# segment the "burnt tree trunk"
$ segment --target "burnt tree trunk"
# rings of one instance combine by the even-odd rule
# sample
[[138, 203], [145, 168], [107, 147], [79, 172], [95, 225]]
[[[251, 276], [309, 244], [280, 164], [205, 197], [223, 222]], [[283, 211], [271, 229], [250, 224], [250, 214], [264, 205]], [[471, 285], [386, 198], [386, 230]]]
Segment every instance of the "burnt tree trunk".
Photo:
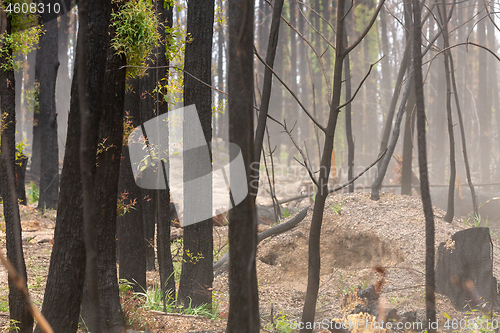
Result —
[[[174, 271], [170, 243], [170, 217], [172, 212], [170, 212], [170, 192], [168, 186], [166, 190], [158, 190], [157, 196], [158, 204], [157, 210], [158, 214], [157, 221], [157, 247], [158, 265], [162, 295], [162, 300], [164, 305], [163, 310], [166, 311], [166, 304], [175, 298], [175, 286]], [[172, 7], [166, 8], [162, 2], [157, 2], [156, 7], [157, 12], [164, 25], [160, 27], [160, 35], [162, 40], [166, 41], [166, 32], [165, 27], [172, 27], [173, 13]], [[168, 110], [168, 104], [161, 94], [167, 94], [166, 88], [157, 94], [156, 103], [156, 110], [158, 115], [165, 114]], [[169, 73], [168, 68], [157, 68], [155, 71], [157, 85], [165, 86], [168, 81]], [[160, 67], [169, 65], [169, 61], [166, 55], [162, 50], [165, 50], [165, 44], [160, 44], [157, 51], [157, 65]], [[164, 166], [167, 173], [169, 168], [168, 164]]]
[[[352, 105], [350, 102], [345, 109], [345, 128], [347, 145], [348, 153], [347, 159], [348, 171], [348, 181], [351, 181], [353, 178], [354, 166], [354, 157], [355, 149], [353, 133], [352, 124]], [[350, 57], [348, 53], [344, 59], [344, 78], [346, 82], [345, 100], [348, 101], [352, 96], [351, 86], [352, 86], [350, 66]], [[344, 45], [348, 45], [348, 40], [347, 27], [343, 34], [343, 41]], [[354, 193], [354, 182], [349, 184], [348, 189], [349, 193]]]
[[[146, 254], [146, 267], [147, 271], [155, 271], [155, 255], [154, 242], [156, 218], [157, 213], [156, 190], [146, 189], [142, 188], [141, 191], [142, 192], [140, 200], [142, 207], [144, 235]], [[153, 70], [149, 70], [146, 75], [140, 78], [140, 89], [141, 95], [139, 103], [140, 109], [140, 122], [141, 124], [157, 116], [154, 104], [153, 90], [155, 89], [156, 84]], [[155, 66], [150, 59], [147, 65]]]
[[497, 285], [496, 280], [493, 275], [493, 246], [491, 240], [489, 228], [476, 227], [460, 231], [451, 236], [451, 240], [439, 244], [436, 274], [436, 291], [444, 295], [448, 296], [457, 310], [462, 311], [468, 310], [471, 308], [476, 309], [491, 310], [497, 301]]
[[[58, 57], [58, 24], [55, 13], [49, 14], [47, 10], [43, 15], [45, 33], [40, 36], [39, 48], [37, 52], [36, 71], [39, 72], [39, 111], [37, 129], [40, 133], [40, 184], [38, 209], [56, 209], [57, 205], [59, 186], [59, 164], [58, 145], [57, 122], [56, 99], [56, 81], [59, 64]], [[50, 1], [45, 0], [44, 4], [49, 5]]]
[[[240, 147], [246, 169], [246, 183], [250, 186], [252, 178], [248, 170], [254, 159], [254, 140], [253, 135], [254, 101], [253, 97], [254, 87], [253, 81], [254, 5], [254, 0], [235, 0], [229, 2], [229, 55], [228, 78], [229, 108], [229, 141], [236, 144]], [[258, 306], [258, 291], [255, 260], [257, 241], [257, 223], [255, 205], [251, 197], [247, 196], [242, 202], [229, 211], [229, 245], [231, 249], [229, 265], [229, 283], [230, 305], [227, 328], [227, 333], [256, 333], [260, 331], [260, 318]], [[239, 179], [230, 178], [231, 186], [240, 186]]]
[[[141, 292], [146, 288], [146, 244], [144, 238], [144, 233], [142, 207], [142, 190], [136, 185], [133, 174], [128, 146], [122, 147], [122, 160], [120, 170], [119, 194], [127, 193], [130, 201], [137, 200], [134, 208], [124, 212], [124, 215], [118, 217], [117, 222], [118, 254], [119, 264], [119, 275], [120, 279], [125, 279], [134, 284], [134, 291]], [[125, 95], [125, 110], [128, 120], [134, 128], [140, 125], [139, 98], [139, 79], [135, 79], [128, 82], [132, 90]]]
[[[77, 331], [79, 315], [85, 277], [86, 259], [96, 270], [97, 252], [91, 253], [92, 257], [85, 253], [90, 244], [85, 244], [83, 225], [83, 194], [80, 153], [82, 128], [81, 124], [80, 95], [82, 90], [87, 92], [89, 103], [88, 121], [85, 136], [88, 141], [84, 143], [87, 149], [84, 155], [88, 158], [85, 174], [87, 182], [86, 209], [85, 213], [93, 215], [92, 202], [95, 165], [95, 153], [97, 148], [99, 115], [102, 110], [101, 100], [106, 61], [107, 45], [101, 41], [106, 41], [111, 5], [108, 1], [88, 0], [80, 3], [79, 11], [80, 17], [79, 37], [75, 65], [75, 71], [73, 77], [72, 91], [65, 156], [61, 178], [61, 191], [52, 252], [42, 312], [56, 332]], [[93, 326], [98, 324], [98, 305], [92, 297], [93, 309], [96, 313], [96, 318], [89, 326], [92, 331], [101, 331]], [[93, 298], [92, 290], [97, 288], [97, 281], [87, 281], [90, 286], [90, 294]], [[86, 66], [85, 76], [80, 77], [77, 67]], [[39, 326], [35, 332], [40, 332]]]
[[[277, 0], [274, 4], [271, 26], [269, 35], [266, 59], [266, 63], [269, 67], [266, 66], [264, 73], [264, 78], [261, 102], [256, 132], [255, 135], [254, 161], [259, 165], [262, 151], [264, 135], [266, 128], [268, 112], [271, 99], [273, 75], [272, 71], [274, 64], [278, 43], [281, 15], [283, 8], [284, 0]], [[250, 191], [252, 198], [255, 202], [258, 192], [258, 186], [253, 186]], [[254, 169], [256, 179], [259, 179], [259, 168]]]
[[[178, 300], [181, 304], [196, 306], [212, 303], [213, 263], [213, 225], [212, 218], [189, 225], [184, 228], [183, 242], [184, 248], [182, 271], [179, 284]], [[189, 1], [187, 19], [187, 31], [193, 38], [193, 42], [186, 45], [185, 62], [185, 70], [207, 84], [211, 84], [211, 58], [214, 15], [214, 0], [206, 0], [202, 2], [196, 1]], [[211, 173], [211, 159], [203, 162], [196, 156], [184, 154], [184, 176], [185, 180], [184, 195], [184, 219], [190, 219], [189, 215], [194, 216], [196, 210], [207, 209], [212, 209], [212, 180], [207, 181], [199, 188], [190, 187], [185, 176], [194, 172]], [[212, 111], [211, 107], [212, 93], [211, 88], [186, 75], [184, 81], [184, 106], [194, 104], [197, 109], [206, 143], [210, 144], [212, 140]], [[193, 134], [186, 130], [188, 126], [184, 126], [183, 138], [185, 147], [193, 144]], [[202, 255], [199, 259], [192, 258], [189, 253], [195, 256]]]
[[[103, 89], [103, 106], [99, 130], [99, 141], [104, 143], [104, 149], [98, 154], [94, 185], [94, 224], [98, 254], [98, 273], [100, 306], [105, 332], [115, 333], [122, 333], [124, 326], [124, 320], [120, 302], [116, 266], [116, 248], [115, 244], [116, 224], [116, 209], [119, 175], [123, 137], [123, 118], [125, 87], [125, 78], [126, 70], [122, 67], [127, 64], [124, 55], [116, 55], [114, 50], [111, 46], [108, 51], [108, 58], [106, 66], [106, 76]], [[119, 5], [113, 4], [115, 11]]]
[[[451, 76], [450, 67], [450, 52], [446, 51], [444, 54], [444, 64], [446, 79], [446, 101], [447, 123], [450, 147], [450, 176], [448, 194], [448, 198], [447, 211], [445, 216], [443, 219], [448, 222], [452, 222], [454, 215], [454, 202], [455, 188], [456, 172], [455, 149], [455, 141], [453, 129], [453, 125], [451, 101], [451, 87], [450, 74]], [[438, 10], [443, 29], [444, 47], [449, 48], [448, 22], [446, 19], [446, 5], [443, 1], [442, 5], [438, 5]], [[442, 6], [440, 10], [439, 6]]]
[[[1, 109], [0, 116], [0, 138], [1, 142], [0, 153], [0, 183], [3, 190], [2, 197], [3, 202], [6, 233], [6, 241], [7, 257], [17, 271], [26, 281], [27, 277], [26, 268], [22, 247], [20, 217], [18, 204], [15, 189], [15, 130], [16, 125], [15, 102], [15, 80], [13, 68], [13, 64], [8, 62], [7, 58], [12, 55], [12, 50], [9, 46], [5, 57], [0, 58], [0, 62], [4, 68], [0, 69], [0, 105]], [[9, 307], [10, 319], [20, 322], [17, 326], [20, 329], [16, 332], [27, 333], [32, 331], [33, 323], [33, 319], [27, 310], [21, 293], [10, 278], [8, 278], [9, 294]], [[12, 33], [11, 26], [11, 19], [7, 17], [5, 12], [2, 11], [0, 19], [0, 32], [9, 35]]]
[[[421, 193], [426, 224], [426, 269], [425, 274], [426, 305], [427, 319], [429, 323], [434, 323], [436, 319], [435, 290], [434, 251], [434, 218], [429, 186], [427, 163], [426, 136], [426, 128], [425, 110], [423, 88], [422, 60], [421, 43], [421, 35], [422, 29], [420, 4], [418, 0], [413, 0], [413, 42], [412, 42], [415, 77], [416, 105], [417, 113], [418, 147]], [[435, 333], [435, 328], [429, 327], [428, 332]]]

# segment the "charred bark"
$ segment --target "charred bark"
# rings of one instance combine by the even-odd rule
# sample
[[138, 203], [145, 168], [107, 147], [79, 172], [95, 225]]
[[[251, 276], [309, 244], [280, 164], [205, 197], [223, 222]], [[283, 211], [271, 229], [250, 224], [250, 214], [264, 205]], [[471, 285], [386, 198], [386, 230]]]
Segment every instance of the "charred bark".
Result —
[[[414, 20], [413, 25], [413, 55], [415, 75], [416, 106], [417, 112], [418, 148], [419, 164], [421, 188], [421, 195], [426, 223], [426, 269], [425, 274], [426, 306], [427, 319], [428, 323], [434, 323], [436, 319], [435, 288], [434, 253], [434, 217], [429, 187], [427, 163], [425, 107], [424, 102], [422, 65], [421, 36], [422, 29], [420, 4], [418, 0], [413, 0], [413, 16]], [[435, 328], [428, 327], [428, 332], [435, 333]]]
[[[57, 21], [54, 13], [52, 14], [46, 12], [43, 15], [45, 33], [40, 36], [39, 48], [37, 54], [36, 71], [39, 72], [39, 111], [37, 129], [40, 133], [40, 184], [38, 209], [56, 209], [57, 205], [59, 186], [59, 165], [57, 123], [56, 98], [56, 82], [59, 65], [58, 56], [58, 32]], [[50, 4], [47, 0], [43, 3]]]
[[[13, 64], [8, 62], [7, 58], [12, 55], [12, 49], [7, 47], [7, 56], [0, 58], [0, 62], [4, 68], [0, 69], [0, 138], [1, 142], [0, 153], [0, 181], [3, 191], [2, 195], [6, 233], [6, 241], [7, 257], [17, 271], [26, 281], [27, 275], [22, 246], [19, 208], [15, 190], [15, 128], [16, 124], [15, 101], [15, 78], [13, 68]], [[19, 328], [18, 332], [27, 333], [32, 331], [33, 323], [33, 319], [26, 308], [21, 292], [16, 287], [12, 279], [8, 277], [9, 295], [9, 307], [10, 319], [20, 322], [17, 326]], [[12, 33], [11, 18], [6, 16], [6, 12], [2, 12], [0, 19], [1, 32], [9, 35]], [[6, 67], [11, 69], [3, 69]]]
[[[183, 243], [184, 247], [182, 270], [179, 285], [178, 302], [182, 304], [196, 306], [203, 304], [212, 304], [213, 263], [213, 225], [212, 218], [184, 227]], [[193, 38], [193, 42], [186, 45], [185, 64], [185, 70], [207, 84], [211, 84], [211, 58], [214, 15], [214, 0], [206, 0], [202, 2], [191, 1], [188, 6], [187, 23], [187, 31]], [[184, 218], [186, 219], [197, 210], [211, 210], [212, 204], [212, 180], [208, 181], [198, 188], [194, 188], [187, 183], [186, 175], [195, 173], [206, 174], [211, 172], [211, 159], [203, 162], [196, 156], [185, 154], [184, 159], [184, 175], [185, 179], [184, 198]], [[185, 77], [184, 96], [184, 106], [195, 104], [205, 139], [208, 145], [212, 142], [212, 93], [210, 88], [190, 77]], [[188, 148], [193, 141], [193, 133], [189, 133], [189, 126], [184, 126], [183, 141]]]
[[[250, 186], [252, 178], [248, 170], [254, 159], [254, 150], [253, 125], [254, 121], [253, 98], [254, 86], [253, 82], [254, 4], [254, 0], [235, 0], [229, 2], [229, 62], [228, 73], [229, 115], [230, 119], [229, 140], [240, 147], [247, 173], [246, 183]], [[230, 305], [227, 328], [227, 332], [256, 333], [260, 331], [260, 318], [258, 306], [258, 291], [255, 260], [257, 240], [257, 225], [255, 205], [251, 197], [247, 196], [242, 202], [229, 211], [229, 245], [231, 249], [229, 265], [229, 279]], [[231, 177], [230, 182], [232, 186], [237, 186], [241, 180]]]

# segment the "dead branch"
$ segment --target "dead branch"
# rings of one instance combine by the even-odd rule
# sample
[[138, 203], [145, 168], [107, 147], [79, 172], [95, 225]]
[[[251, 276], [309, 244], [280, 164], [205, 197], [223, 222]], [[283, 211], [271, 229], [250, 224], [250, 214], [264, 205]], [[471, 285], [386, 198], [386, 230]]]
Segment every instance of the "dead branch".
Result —
[[262, 64], [264, 64], [280, 82], [288, 91], [297, 102], [306, 114], [313, 122], [319, 128], [324, 132], [327, 130], [310, 114], [310, 113], [301, 102], [295, 94], [283, 81], [272, 68], [270, 68], [258, 53], [255, 47], [254, 48], [254, 53]]
[[[321, 38], [331, 47], [335, 50], [335, 46], [315, 27], [314, 26], [307, 18], [303, 11], [300, 7], [298, 7], [301, 14], [305, 21]], [[325, 21], [332, 29], [335, 34], [335, 32], [332, 26], [320, 15], [313, 9], [308, 5], [305, 4], [305, 3], [298, 1], [295, 2], [299, 3], [299, 2], [307, 6], [308, 8], [308, 9], [315, 13]]]
[[308, 159], [307, 157], [299, 146], [295, 141], [291, 133], [288, 129], [285, 122], [283, 128], [284, 126], [284, 131], [287, 133], [291, 140], [294, 145], [301, 155], [304, 161], [304, 164], [298, 162], [305, 167], [311, 179], [317, 187], [318, 185], [317, 180], [315, 179], [312, 171], [310, 165], [308, 165]]
[[[284, 22], [293, 30], [297, 33], [298, 36], [304, 40], [315, 54], [318, 60], [321, 70], [326, 82], [330, 92], [331, 88], [330, 82], [326, 73], [326, 71], [320, 55], [319, 55], [317, 51], [312, 45], [309, 40], [302, 35], [295, 26], [294, 26], [282, 15], [281, 17]], [[273, 9], [273, 6], [269, 0], [264, 0], [270, 5]]]
[[373, 67], [379, 63], [385, 56], [385, 55], [375, 62], [376, 63], [371, 64], [369, 69], [367, 73], [358, 86], [356, 90], [350, 99], [343, 104], [342, 104], [337, 107], [337, 111], [341, 109], [352, 102], [355, 98], [357, 94], [360, 90], [367, 79], [371, 72]]
[[371, 28], [375, 21], [378, 16], [378, 14], [380, 11], [385, 2], [385, 0], [381, 0], [374, 13], [370, 21], [366, 26], [364, 30], [352, 44], [344, 49], [342, 53], [342, 57], [351, 52], [363, 39], [367, 34]]

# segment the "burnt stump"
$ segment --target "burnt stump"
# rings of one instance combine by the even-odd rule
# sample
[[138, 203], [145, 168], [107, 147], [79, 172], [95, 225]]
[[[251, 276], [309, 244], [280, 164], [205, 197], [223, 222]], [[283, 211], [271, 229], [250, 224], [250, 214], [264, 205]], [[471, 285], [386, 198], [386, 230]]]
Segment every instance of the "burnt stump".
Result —
[[489, 228], [478, 227], [460, 231], [452, 235], [451, 239], [439, 245], [437, 258], [436, 281], [436, 292], [448, 296], [457, 310], [461, 311], [473, 309], [480, 309], [488, 311], [497, 303], [497, 283], [493, 273], [493, 248], [490, 236]]

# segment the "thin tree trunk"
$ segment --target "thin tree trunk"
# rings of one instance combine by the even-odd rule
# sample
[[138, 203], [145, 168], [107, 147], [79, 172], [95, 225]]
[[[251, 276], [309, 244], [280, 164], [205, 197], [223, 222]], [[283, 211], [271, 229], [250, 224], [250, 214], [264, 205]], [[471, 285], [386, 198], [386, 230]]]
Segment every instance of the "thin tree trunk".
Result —
[[[252, 179], [248, 169], [254, 161], [254, 141], [253, 134], [254, 112], [253, 108], [254, 102], [253, 95], [254, 89], [253, 78], [254, 0], [234, 0], [229, 2], [229, 51], [228, 84], [230, 119], [229, 140], [239, 146], [247, 172], [246, 177], [246, 182], [249, 187]], [[229, 245], [231, 249], [229, 265], [229, 284], [230, 304], [227, 328], [227, 333], [258, 333], [260, 329], [260, 319], [258, 303], [258, 292], [256, 268], [257, 223], [255, 205], [251, 197], [247, 196], [242, 202], [229, 211]], [[240, 185], [241, 180], [234, 177], [232, 172], [230, 180], [231, 187]]]
[[474, 214], [477, 216], [479, 214], [478, 209], [477, 199], [475, 194], [475, 190], [472, 181], [471, 176], [470, 165], [468, 159], [466, 137], [463, 119], [460, 104], [458, 91], [455, 78], [455, 74], [453, 58], [450, 51], [449, 59], [450, 61], [450, 66], [451, 80], [454, 92], [455, 104], [457, 108], [457, 112], [460, 126], [461, 137], [462, 141], [462, 148], [468, 184], [471, 192], [471, 196]]
[[[346, 138], [348, 150], [348, 157], [347, 161], [348, 169], [348, 181], [351, 181], [353, 178], [354, 164], [354, 155], [355, 151], [354, 140], [352, 130], [352, 106], [350, 102], [345, 109], [345, 116]], [[346, 81], [345, 86], [346, 84], [345, 100], [349, 101], [352, 95], [351, 88], [352, 79], [351, 81], [350, 61], [350, 57], [348, 53], [344, 60], [344, 78]], [[343, 41], [344, 45], [348, 45], [347, 28], [346, 28], [343, 35]], [[354, 182], [352, 182], [348, 188], [349, 193], [354, 193]]]
[[[57, 20], [51, 14], [45, 13], [43, 18], [45, 32], [40, 38], [39, 48], [37, 54], [37, 61], [36, 65], [40, 74], [39, 81], [40, 85], [39, 98], [39, 108], [38, 129], [40, 132], [40, 149], [42, 153], [40, 156], [40, 185], [38, 209], [56, 209], [57, 205], [59, 186], [59, 165], [57, 124], [56, 97], [56, 82], [59, 64], [58, 57], [58, 33]], [[47, 0], [43, 3], [48, 4]]]
[[413, 152], [413, 144], [415, 117], [415, 93], [413, 88], [415, 83], [411, 82], [410, 93], [406, 105], [405, 112], [406, 116], [405, 123], [405, 130], [403, 140], [403, 155], [401, 177], [401, 194], [406, 195], [412, 195], [412, 178], [413, 172], [412, 168]]
[[[400, 65], [398, 75], [396, 81], [393, 95], [391, 101], [384, 128], [384, 130], [380, 147], [380, 153], [387, 149], [391, 132], [394, 115], [400, 93], [401, 87], [403, 80], [405, 74], [408, 67], [410, 57], [410, 53], [411, 49], [410, 43], [407, 43], [405, 49], [404, 55]], [[378, 165], [379, 173], [382, 165], [383, 160], [381, 160]], [[391, 154], [385, 154], [387, 155], [391, 156]]]
[[[261, 102], [260, 109], [255, 137], [254, 161], [259, 165], [262, 152], [262, 148], [268, 113], [271, 96], [273, 75], [271, 71], [274, 65], [279, 36], [279, 29], [284, 0], [277, 0], [274, 4], [273, 13], [266, 58], [266, 63], [270, 68], [266, 66], [264, 74], [264, 81]], [[250, 191], [252, 198], [255, 202], [258, 192], [258, 186], [252, 186]], [[253, 168], [255, 174], [253, 179], [259, 180], [259, 168]]]
[[[453, 220], [454, 214], [454, 204], [455, 188], [456, 172], [455, 149], [455, 142], [453, 128], [451, 101], [450, 63], [450, 53], [448, 49], [444, 54], [444, 64], [446, 79], [446, 105], [448, 129], [450, 148], [450, 176], [448, 192], [447, 212], [444, 218], [445, 221], [450, 222]], [[444, 45], [445, 49], [449, 47], [448, 23], [445, 17], [446, 13], [446, 3], [442, 0], [442, 7], [441, 11], [438, 4], [438, 11], [442, 26], [443, 31]]]
[[[0, 180], [4, 210], [7, 256], [10, 261], [21, 277], [27, 280], [27, 275], [22, 246], [19, 208], [15, 190], [15, 126], [16, 122], [15, 105], [15, 78], [13, 68], [13, 64], [7, 62], [6, 58], [12, 55], [12, 50], [9, 46], [5, 57], [0, 58], [1, 65], [10, 69], [0, 68], [0, 139], [1, 143], [0, 152]], [[25, 333], [31, 332], [33, 327], [33, 319], [26, 308], [21, 292], [17, 288], [10, 277], [8, 278], [9, 294], [9, 307], [10, 319], [20, 322], [17, 326], [20, 329], [16, 332]], [[0, 32], [9, 35], [12, 33], [11, 26], [11, 18], [6, 16], [6, 12], [2, 12], [0, 19]]]
[[[333, 143], [339, 110], [342, 80], [342, 67], [345, 56], [344, 52], [345, 46], [343, 42], [344, 26], [343, 15], [338, 14], [337, 17], [337, 30], [335, 64], [331, 108], [325, 135], [324, 147], [321, 162], [318, 183], [318, 189], [315, 200], [310, 230], [309, 241], [308, 280], [305, 302], [301, 321], [305, 324], [314, 322], [319, 285], [320, 271], [320, 239], [325, 201], [328, 194], [328, 179], [331, 167], [331, 156], [333, 149]], [[344, 13], [345, 1], [338, 1], [337, 13]], [[307, 326], [300, 330], [301, 333], [309, 333], [313, 330]]]
[[[420, 172], [421, 192], [423, 207], [426, 223], [426, 266], [425, 277], [426, 303], [427, 323], [436, 323], [435, 290], [435, 273], [434, 269], [435, 259], [434, 244], [435, 240], [434, 233], [434, 218], [428, 179], [426, 140], [426, 129], [425, 110], [423, 90], [422, 60], [421, 43], [421, 33], [422, 29], [420, 4], [418, 0], [413, 0], [413, 14], [414, 19], [413, 28], [413, 52], [416, 96], [418, 143], [419, 167]], [[435, 329], [428, 326], [428, 333], [434, 333]]]

